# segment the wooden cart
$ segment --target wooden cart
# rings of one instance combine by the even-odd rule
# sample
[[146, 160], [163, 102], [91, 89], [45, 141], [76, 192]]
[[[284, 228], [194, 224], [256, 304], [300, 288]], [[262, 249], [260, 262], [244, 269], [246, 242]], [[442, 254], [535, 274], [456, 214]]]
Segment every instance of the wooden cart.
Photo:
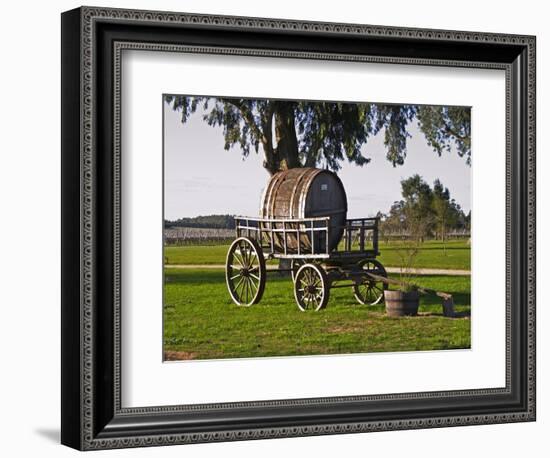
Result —
[[[330, 216], [305, 218], [269, 218], [235, 217], [236, 236], [227, 253], [225, 274], [227, 286], [232, 300], [238, 305], [248, 306], [258, 303], [262, 298], [268, 274], [291, 271], [295, 300], [300, 310], [319, 310], [326, 307], [331, 288], [351, 288], [356, 299], [360, 304], [373, 305], [383, 301], [383, 292], [388, 286], [380, 277], [387, 278], [385, 267], [375, 258], [379, 255], [378, 246], [378, 218], [347, 219], [342, 226], [335, 226]], [[272, 259], [285, 259], [291, 261], [288, 269], [275, 268], [267, 270], [266, 261]], [[337, 235], [335, 244], [334, 230]]]

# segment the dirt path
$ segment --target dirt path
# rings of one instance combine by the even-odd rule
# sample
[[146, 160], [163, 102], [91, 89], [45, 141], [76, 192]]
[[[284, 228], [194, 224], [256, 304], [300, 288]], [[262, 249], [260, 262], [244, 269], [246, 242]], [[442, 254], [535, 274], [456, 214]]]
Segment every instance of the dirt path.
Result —
[[[415, 275], [438, 275], [461, 276], [467, 276], [471, 275], [471, 270], [453, 269], [422, 268], [418, 268], [413, 270]], [[167, 264], [164, 266], [168, 268], [189, 269], [225, 269], [225, 265], [218, 264], [192, 265], [186, 264]], [[399, 268], [395, 267], [386, 267], [386, 271], [389, 273], [399, 273]], [[276, 272], [277, 268], [267, 268]]]

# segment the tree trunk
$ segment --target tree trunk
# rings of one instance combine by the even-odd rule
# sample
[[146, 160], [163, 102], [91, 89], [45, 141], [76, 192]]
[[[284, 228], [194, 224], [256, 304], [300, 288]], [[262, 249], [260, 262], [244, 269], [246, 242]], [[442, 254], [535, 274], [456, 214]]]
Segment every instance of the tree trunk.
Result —
[[[276, 161], [277, 171], [293, 168], [301, 167], [298, 150], [298, 143], [295, 123], [294, 106], [291, 102], [276, 102], [274, 107], [275, 131], [277, 146], [274, 150], [274, 163]], [[278, 267], [282, 276], [291, 276], [289, 271], [291, 264], [290, 260], [280, 258]]]
[[275, 132], [277, 144], [276, 151], [276, 155], [279, 162], [279, 170], [284, 170], [292, 168], [301, 167], [298, 151], [298, 143], [295, 122], [294, 107], [292, 103], [288, 102], [278, 102], [275, 108]]

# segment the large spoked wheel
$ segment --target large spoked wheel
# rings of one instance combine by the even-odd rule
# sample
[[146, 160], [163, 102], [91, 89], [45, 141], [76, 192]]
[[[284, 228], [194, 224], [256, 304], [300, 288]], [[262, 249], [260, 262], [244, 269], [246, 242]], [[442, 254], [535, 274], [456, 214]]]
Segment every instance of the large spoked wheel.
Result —
[[238, 237], [231, 245], [228, 251], [226, 262], [226, 282], [231, 298], [235, 304], [245, 306], [250, 306], [259, 302], [264, 292], [266, 277], [266, 266], [262, 251], [258, 243], [254, 240], [243, 237]]
[[308, 263], [301, 266], [296, 273], [294, 281], [294, 293], [297, 304], [301, 311], [313, 310], [317, 311], [325, 308], [328, 302], [330, 291], [326, 274], [322, 267], [315, 264]]
[[[359, 282], [355, 283], [353, 287], [354, 295], [358, 302], [363, 305], [375, 305], [380, 303], [384, 296], [384, 290], [388, 288], [387, 284], [379, 280], [375, 280], [363, 274]], [[387, 277], [387, 273], [383, 265], [378, 261], [373, 259], [361, 261], [358, 266], [361, 271], [365, 273], [372, 273], [381, 277]]]

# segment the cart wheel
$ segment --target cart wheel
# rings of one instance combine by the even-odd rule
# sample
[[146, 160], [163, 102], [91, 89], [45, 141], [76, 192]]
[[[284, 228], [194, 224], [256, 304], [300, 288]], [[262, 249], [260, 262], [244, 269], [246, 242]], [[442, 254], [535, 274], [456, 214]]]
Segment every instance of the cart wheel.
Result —
[[317, 311], [327, 306], [329, 295], [329, 287], [326, 274], [322, 267], [314, 264], [306, 263], [299, 268], [295, 276], [294, 285], [294, 293], [297, 304], [301, 311], [312, 310]]
[[245, 237], [238, 237], [231, 245], [228, 252], [226, 260], [226, 282], [231, 298], [236, 305], [249, 306], [258, 303], [261, 299], [264, 291], [266, 278], [266, 265], [261, 248], [256, 241]]
[[291, 262], [291, 274], [292, 280], [294, 283], [296, 276], [296, 275], [300, 267], [305, 263], [303, 260], [299, 259], [293, 259]]
[[[361, 278], [361, 282], [357, 283], [353, 286], [354, 296], [359, 303], [365, 305], [375, 305], [381, 302], [384, 295], [383, 291], [388, 288], [387, 284], [381, 281], [370, 279], [365, 276]], [[378, 261], [373, 259], [369, 259], [359, 262], [358, 265], [359, 269], [364, 272], [370, 272], [378, 276], [387, 277], [386, 271], [383, 265]]]

